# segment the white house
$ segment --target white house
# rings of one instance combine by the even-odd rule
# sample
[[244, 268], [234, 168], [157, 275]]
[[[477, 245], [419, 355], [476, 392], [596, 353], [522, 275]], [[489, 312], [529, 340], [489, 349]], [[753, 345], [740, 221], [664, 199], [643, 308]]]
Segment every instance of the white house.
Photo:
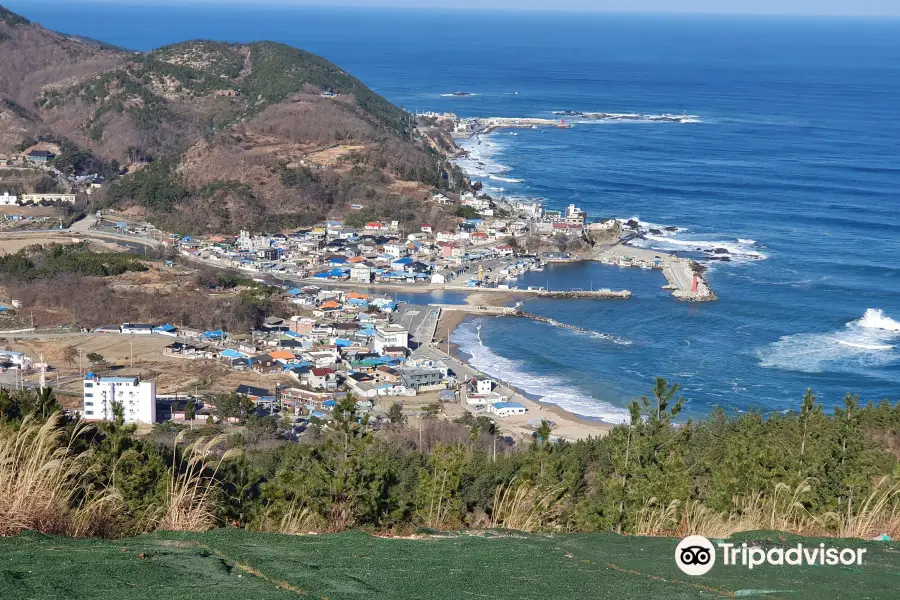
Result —
[[22, 352], [7, 350], [0, 350], [0, 362], [5, 363], [9, 363], [20, 369], [24, 369], [29, 367], [31, 363], [31, 359]]
[[153, 327], [149, 324], [143, 324], [123, 323], [120, 329], [122, 334], [141, 335], [151, 335], [153, 332]]
[[308, 380], [311, 387], [318, 389], [335, 390], [337, 386], [337, 382], [336, 375], [333, 369], [329, 368], [313, 368], [308, 375]]
[[350, 281], [358, 283], [371, 283], [372, 277], [372, 272], [370, 267], [363, 263], [355, 263], [350, 270]]
[[156, 388], [154, 382], [141, 381], [139, 377], [94, 377], [83, 380], [83, 415], [86, 420], [114, 420], [113, 403], [118, 403], [122, 405], [125, 423], [140, 423], [153, 424], [156, 420]]
[[525, 406], [517, 402], [498, 402], [488, 406], [487, 411], [496, 415], [499, 417], [505, 417], [515, 415], [525, 414], [526, 410]]
[[489, 379], [478, 379], [476, 382], [476, 394], [487, 394], [491, 392], [493, 387], [493, 381]]
[[399, 258], [407, 254], [407, 249], [405, 245], [397, 243], [395, 244], [384, 244], [384, 252], [393, 258]]
[[11, 195], [7, 190], [0, 198], [0, 206], [9, 206], [17, 204], [18, 198], [16, 195]]
[[386, 347], [408, 347], [408, 330], [399, 325], [388, 325], [384, 326], [376, 327], [376, 334], [374, 340], [374, 351], [382, 354]]

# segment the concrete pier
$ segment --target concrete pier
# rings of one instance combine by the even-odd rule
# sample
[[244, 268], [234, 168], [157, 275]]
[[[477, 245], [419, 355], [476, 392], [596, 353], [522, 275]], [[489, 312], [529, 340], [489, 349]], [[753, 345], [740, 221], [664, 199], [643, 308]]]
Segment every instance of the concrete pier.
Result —
[[572, 127], [563, 119], [525, 118], [495, 117], [475, 118], [461, 119], [458, 124], [454, 135], [465, 137], [482, 134], [486, 134], [496, 129], [533, 128], [543, 127], [566, 128]]
[[717, 298], [700, 273], [695, 271], [692, 265], [692, 261], [662, 252], [618, 244], [598, 250], [591, 258], [607, 264], [625, 267], [634, 267], [661, 270], [668, 284], [664, 288], [672, 291], [672, 296], [679, 300], [691, 302], [702, 302], [716, 300]]

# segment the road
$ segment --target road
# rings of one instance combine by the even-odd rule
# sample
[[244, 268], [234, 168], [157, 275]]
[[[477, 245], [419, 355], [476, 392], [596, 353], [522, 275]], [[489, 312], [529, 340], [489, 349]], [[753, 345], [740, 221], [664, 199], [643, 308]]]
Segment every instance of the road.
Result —
[[412, 358], [441, 361], [448, 365], [456, 375], [458, 380], [468, 380], [481, 374], [467, 365], [453, 358], [448, 356], [446, 352], [432, 346], [422, 345], [412, 353]]

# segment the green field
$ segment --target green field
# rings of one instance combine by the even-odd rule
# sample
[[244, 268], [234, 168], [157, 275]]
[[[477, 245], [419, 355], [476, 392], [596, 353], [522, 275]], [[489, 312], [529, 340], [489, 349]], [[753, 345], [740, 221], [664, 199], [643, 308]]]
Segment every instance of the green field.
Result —
[[[333, 535], [287, 536], [224, 529], [201, 534], [160, 533], [116, 541], [64, 538], [27, 533], [14, 538], [0, 538], [0, 599], [162, 599], [177, 598], [226, 600], [304, 597], [338, 599], [551, 599], [555, 598], [678, 599], [748, 597], [825, 600], [847, 598], [900, 598], [900, 545], [895, 543], [824, 540], [837, 546], [863, 546], [868, 549], [863, 567], [760, 567], [753, 569], [718, 566], [702, 577], [685, 577], [672, 560], [677, 539], [625, 537], [607, 534], [545, 536], [508, 533], [435, 535], [417, 539], [384, 539], [357, 532]], [[777, 534], [757, 533], [740, 535], [738, 539], [762, 541], [766, 546], [792, 544], [801, 538], [785, 539]], [[819, 541], [801, 540], [808, 545]]]

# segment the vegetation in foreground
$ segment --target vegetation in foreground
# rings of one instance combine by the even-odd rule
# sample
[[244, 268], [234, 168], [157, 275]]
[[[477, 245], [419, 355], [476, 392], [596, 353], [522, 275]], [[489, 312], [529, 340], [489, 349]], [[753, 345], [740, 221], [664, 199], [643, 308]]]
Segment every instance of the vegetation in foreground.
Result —
[[53, 533], [123, 536], [160, 529], [203, 530], [221, 524], [268, 532], [336, 532], [354, 528], [401, 534], [416, 529], [511, 528], [529, 531], [588, 532], [611, 531], [643, 535], [703, 534], [717, 539], [742, 531], [769, 529], [811, 535], [869, 538], [882, 534], [900, 536], [900, 470], [896, 453], [900, 430], [900, 406], [882, 402], [861, 407], [851, 395], [829, 415], [810, 391], [797, 412], [765, 416], [754, 412], [731, 418], [720, 411], [703, 421], [674, 424], [683, 402], [674, 398], [677, 388], [659, 379], [652, 396], [632, 405], [632, 421], [604, 437], [571, 443], [550, 443], [551, 429], [543, 426], [532, 444], [520, 448], [506, 444], [498, 427], [483, 418], [448, 423], [432, 420], [422, 433], [403, 428], [400, 417], [390, 428], [374, 430], [356, 411], [352, 396], [337, 404], [332, 426], [312, 425], [298, 443], [279, 440], [276, 420], [253, 415], [245, 398], [229, 395], [210, 399], [222, 417], [237, 417], [244, 426], [226, 431], [212, 425], [191, 431], [171, 424], [158, 426], [150, 436], [141, 437], [120, 422], [87, 426], [59, 416], [50, 397], [20, 391], [0, 393], [0, 515], [9, 515], [5, 534], [27, 529]]

